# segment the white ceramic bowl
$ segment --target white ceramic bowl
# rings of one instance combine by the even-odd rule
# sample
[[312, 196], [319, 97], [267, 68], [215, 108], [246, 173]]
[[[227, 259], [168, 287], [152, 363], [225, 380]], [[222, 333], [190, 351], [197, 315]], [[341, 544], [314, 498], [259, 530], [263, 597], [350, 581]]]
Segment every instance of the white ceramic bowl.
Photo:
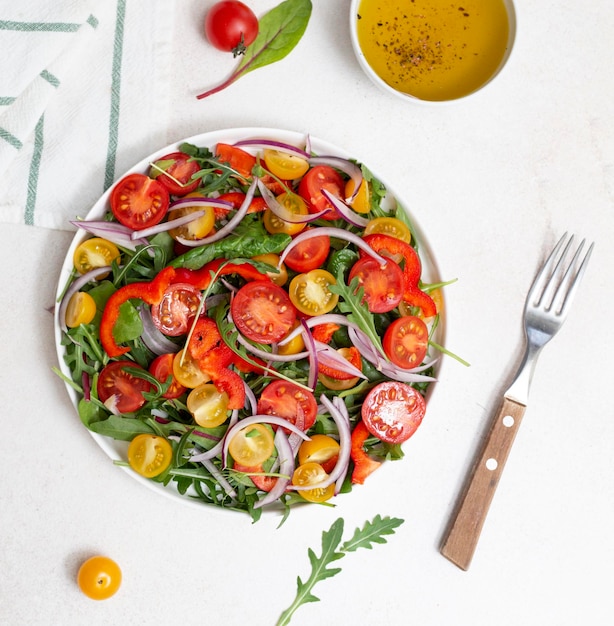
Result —
[[350, 32], [352, 45], [359, 64], [367, 76], [371, 79], [373, 83], [386, 92], [406, 101], [420, 104], [435, 105], [441, 105], [464, 100], [476, 94], [493, 81], [501, 72], [508, 61], [515, 43], [517, 28], [517, 19], [514, 0], [503, 0], [508, 16], [508, 38], [504, 54], [499, 64], [489, 78], [471, 92], [459, 97], [445, 100], [437, 100], [423, 99], [396, 89], [380, 77], [368, 62], [360, 46], [357, 27], [360, 5], [364, 0], [352, 0], [350, 10]]

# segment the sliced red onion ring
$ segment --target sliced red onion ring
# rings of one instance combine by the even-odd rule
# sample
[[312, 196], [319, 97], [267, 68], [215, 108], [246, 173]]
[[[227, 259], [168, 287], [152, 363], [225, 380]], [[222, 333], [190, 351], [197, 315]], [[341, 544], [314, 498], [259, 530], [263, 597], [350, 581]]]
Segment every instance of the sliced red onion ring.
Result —
[[253, 354], [267, 361], [282, 362], [290, 362], [298, 360], [302, 358], [306, 358], [309, 354], [305, 351], [294, 354], [284, 355], [268, 352], [258, 348], [252, 344], [239, 333], [237, 336], [237, 341]]
[[133, 232], [130, 239], [144, 238], [182, 226], [196, 220], [204, 215], [204, 211], [198, 210], [178, 218], [164, 222], [148, 228]]
[[237, 225], [243, 218], [246, 214], [253, 198], [255, 189], [257, 184], [257, 178], [254, 178], [246, 194], [246, 196], [241, 206], [225, 226], [212, 235], [198, 240], [190, 240], [180, 237], [175, 240], [188, 247], [195, 247], [208, 244], [222, 239], [232, 232]]
[[299, 224], [312, 222], [318, 219], [331, 210], [328, 208], [324, 209], [316, 213], [309, 213], [304, 215], [292, 213], [288, 209], [278, 202], [275, 196], [260, 179], [258, 182], [258, 187], [268, 207], [277, 217], [285, 222]]
[[278, 416], [262, 414], [257, 414], [240, 420], [226, 431], [223, 442], [222, 457], [224, 467], [226, 467], [229, 443], [236, 433], [241, 429], [257, 423], [267, 423], [276, 425], [287, 429], [294, 433], [298, 434], [303, 440], [310, 440], [310, 437], [287, 420]]
[[322, 193], [329, 201], [346, 221], [352, 225], [361, 228], [365, 228], [370, 220], [359, 215], [349, 206], [345, 202], [334, 195], [328, 190], [323, 188]]
[[367, 377], [363, 374], [361, 370], [356, 367], [334, 349], [325, 343], [316, 341], [315, 344], [319, 363], [355, 377], [366, 379]]
[[316, 156], [309, 159], [310, 165], [328, 165], [341, 171], [348, 175], [354, 182], [354, 188], [350, 197], [345, 199], [349, 202], [353, 201], [358, 192], [360, 185], [363, 180], [363, 176], [361, 168], [353, 162], [342, 157], [332, 156]]
[[319, 227], [311, 230], [304, 231], [293, 238], [280, 257], [278, 268], [280, 267], [291, 250], [301, 243], [308, 239], [321, 236], [326, 236], [346, 240], [362, 250], [372, 257], [382, 265], [386, 264], [387, 260], [374, 251], [361, 237], [344, 229], [332, 227]]
[[156, 327], [153, 321], [149, 307], [145, 305], [140, 305], [137, 309], [143, 325], [143, 330], [141, 338], [149, 350], [158, 355], [169, 353], [177, 353], [181, 347], [169, 339]]
[[[223, 447], [223, 439], [210, 449], [206, 451], [201, 453], [195, 454], [191, 456], [190, 461], [195, 463], [202, 462], [207, 460], [212, 459], [220, 455], [222, 451]], [[236, 408], [232, 413], [229, 422], [229, 429], [237, 423], [239, 411]]]
[[[347, 319], [344, 315], [331, 313], [330, 314], [326, 314], [309, 318], [305, 322], [308, 328], [312, 328], [319, 325], [330, 323], [359, 329], [357, 325]], [[299, 334], [303, 332], [301, 326], [294, 329], [277, 344], [280, 345], [285, 345], [293, 339]]]
[[234, 489], [222, 474], [215, 464], [209, 459], [202, 460], [203, 465], [215, 479], [218, 483], [224, 490], [228, 496], [234, 499], [237, 497], [236, 491]]
[[264, 506], [275, 501], [281, 497], [291, 479], [295, 466], [294, 456], [293, 451], [285, 434], [282, 428], [277, 430], [274, 441], [278, 453], [279, 469], [278, 473], [280, 474], [271, 490], [258, 501], [254, 505], [254, 509], [262, 508]]
[[145, 238], [133, 239], [133, 230], [120, 224], [103, 220], [88, 220], [80, 221], [79, 220], [69, 222], [79, 228], [97, 237], [103, 238], [121, 247], [134, 251], [138, 245], [148, 245], [149, 243]]
[[318, 369], [318, 355], [315, 341], [305, 320], [301, 318], [301, 328], [303, 332], [304, 342], [308, 353], [309, 369], [309, 375], [307, 383], [307, 386], [313, 390], [315, 389], [317, 383]]
[[112, 267], [106, 266], [104, 267], [96, 268], [80, 276], [73, 281], [66, 291], [60, 303], [58, 313], [58, 319], [62, 330], [66, 330], [66, 324], [65, 320], [68, 303], [71, 297], [85, 285], [100, 276], [110, 272]]
[[238, 147], [249, 147], [257, 149], [272, 149], [306, 159], [309, 159], [310, 154], [299, 148], [290, 144], [273, 140], [265, 139], [250, 139], [248, 140], [243, 140], [235, 143], [234, 145]]
[[339, 433], [339, 442], [340, 448], [337, 463], [329, 475], [322, 482], [312, 485], [295, 485], [289, 486], [290, 489], [299, 491], [303, 490], [318, 489], [323, 489], [334, 483], [342, 482], [349, 465], [351, 445], [351, 429], [347, 411], [341, 410], [336, 406], [322, 393], [320, 401], [328, 411], [336, 425]]
[[179, 208], [188, 207], [200, 207], [198, 206], [206, 207], [219, 208], [225, 210], [232, 210], [234, 207], [231, 202], [226, 201], [215, 198], [199, 197], [183, 197], [174, 201], [169, 207], [169, 211]]

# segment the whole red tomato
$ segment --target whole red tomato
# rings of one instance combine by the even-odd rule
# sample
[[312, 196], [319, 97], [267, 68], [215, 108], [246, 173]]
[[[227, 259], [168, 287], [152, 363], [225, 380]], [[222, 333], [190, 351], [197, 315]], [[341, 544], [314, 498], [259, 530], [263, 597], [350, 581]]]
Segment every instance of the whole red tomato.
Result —
[[246, 48], [254, 41], [258, 33], [258, 19], [251, 9], [243, 3], [236, 0], [224, 0], [212, 6], [205, 17], [205, 34], [210, 43], [219, 50], [230, 52], [235, 56], [244, 53]]

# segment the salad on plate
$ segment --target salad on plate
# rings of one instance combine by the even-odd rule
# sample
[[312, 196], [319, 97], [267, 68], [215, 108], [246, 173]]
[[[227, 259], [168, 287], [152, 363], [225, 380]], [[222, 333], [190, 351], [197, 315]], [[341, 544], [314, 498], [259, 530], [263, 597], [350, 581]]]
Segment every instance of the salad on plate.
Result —
[[79, 229], [62, 269], [56, 311], [56, 332], [60, 369], [81, 420], [111, 458], [147, 484], [179, 498], [247, 512], [256, 521], [267, 508], [288, 513], [297, 503], [330, 503], [367, 479], [385, 461], [403, 458], [401, 445], [413, 435], [425, 415], [427, 390], [434, 380], [441, 347], [442, 283], [435, 281], [432, 262], [424, 251], [417, 228], [390, 190], [365, 166], [326, 143], [295, 133], [245, 129], [204, 134], [156, 153], [133, 168], [103, 195], [86, 218], [72, 222]]

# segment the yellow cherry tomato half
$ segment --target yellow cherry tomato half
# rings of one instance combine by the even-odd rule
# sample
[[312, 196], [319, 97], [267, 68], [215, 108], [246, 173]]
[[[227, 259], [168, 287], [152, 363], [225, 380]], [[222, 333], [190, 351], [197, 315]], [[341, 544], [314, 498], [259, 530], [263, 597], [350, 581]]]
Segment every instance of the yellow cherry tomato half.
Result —
[[173, 360], [173, 374], [176, 380], [183, 386], [190, 389], [193, 389], [211, 380], [199, 367], [196, 361], [192, 359], [188, 352], [182, 349], [175, 356]]
[[80, 589], [85, 595], [94, 600], [104, 600], [109, 598], [117, 592], [121, 584], [122, 578], [121, 570], [117, 563], [108, 557], [102, 556], [93, 556], [85, 561], [80, 567], [77, 576], [77, 582]]
[[295, 276], [291, 281], [289, 287], [289, 295], [290, 299], [296, 308], [304, 314], [312, 316], [325, 314], [333, 310], [338, 303], [339, 295], [335, 294], [329, 289], [330, 285], [336, 284], [336, 280], [330, 272], [321, 269], [317, 269]]
[[298, 457], [299, 465], [303, 465], [311, 462], [321, 465], [325, 470], [331, 471], [333, 467], [328, 467], [329, 461], [336, 461], [339, 453], [340, 447], [339, 443], [330, 436], [322, 434], [316, 434], [311, 436], [310, 440], [303, 441], [300, 446], [298, 452]]
[[[369, 186], [366, 180], [363, 179], [359, 187], [358, 192], [350, 204], [353, 210], [359, 213], [365, 214], [370, 212], [371, 208], [370, 203], [370, 193]], [[348, 179], [345, 186], [345, 197], [350, 198], [354, 192], [355, 184], [352, 179]]]
[[272, 430], [264, 424], [257, 423], [245, 427], [237, 432], [230, 441], [228, 449], [233, 459], [241, 465], [249, 467], [257, 466], [265, 462], [272, 455], [274, 448], [274, 441]]
[[[317, 485], [325, 480], [328, 475], [320, 464], [313, 462], [308, 462], [298, 466], [295, 470], [292, 477], [292, 484], [298, 486], [306, 486]], [[335, 485], [334, 483], [325, 488], [317, 487], [311, 489], [297, 490], [301, 497], [307, 501], [320, 503], [329, 500], [334, 494]]]
[[228, 416], [227, 412], [228, 408], [229, 398], [227, 393], [218, 391], [214, 384], [210, 383], [206, 383], [197, 387], [191, 391], [187, 398], [187, 407], [194, 419], [196, 423], [204, 428], [214, 428], [224, 423]]
[[[281, 233], [291, 235], [296, 235], [306, 228], [306, 223], [301, 223], [286, 221], [279, 217], [268, 208], [264, 211], [263, 218], [263, 224], [268, 233], [274, 234]], [[287, 210], [290, 215], [307, 215], [309, 212], [306, 202], [297, 194], [290, 192], [286, 192], [281, 194], [276, 198], [279, 204]]]
[[379, 217], [369, 221], [365, 228], [364, 235], [377, 234], [384, 234], [395, 238], [409, 244], [411, 241], [411, 232], [408, 226], [403, 222], [397, 218], [389, 217]]
[[269, 172], [275, 176], [284, 180], [294, 180], [303, 176], [309, 168], [309, 164], [307, 160], [299, 156], [272, 149], [265, 149], [263, 155], [264, 162]]
[[173, 454], [172, 447], [169, 441], [163, 437], [151, 434], [144, 433], [136, 436], [129, 444], [127, 456], [130, 467], [141, 476], [148, 478], [152, 478], [161, 474], [170, 466]]
[[[278, 272], [270, 271], [272, 272], [266, 272], [270, 279], [277, 285], [282, 286], [287, 282], [288, 274], [285, 264], [282, 263]], [[253, 257], [253, 260], [268, 264], [277, 269], [279, 262], [279, 255], [272, 253], [267, 253], [265, 254], [257, 255]]]
[[82, 324], [89, 324], [95, 317], [97, 309], [95, 301], [89, 293], [85, 292], [76, 292], [69, 299], [65, 315], [65, 322], [67, 327], [74, 328]]
[[[74, 266], [80, 274], [84, 274], [94, 269], [111, 265], [114, 260], [119, 262], [120, 257], [120, 253], [117, 247], [111, 242], [105, 239], [95, 237], [86, 240], [77, 246], [73, 255], [73, 260]], [[98, 279], [104, 278], [106, 274], [98, 277]]]
[[[296, 354], [305, 350], [305, 345], [302, 333], [299, 333], [289, 341], [278, 346], [278, 353], [282, 355], [289, 355]], [[300, 321], [296, 320], [292, 327], [290, 332], [296, 329], [300, 325]]]
[[[193, 240], [204, 238], [213, 230], [215, 223], [215, 212], [212, 206], [190, 206], [188, 205], [169, 211], [168, 216], [169, 221], [200, 211], [204, 212], [203, 215], [186, 224], [169, 230], [170, 236], [174, 239], [180, 237], [184, 239]], [[193, 197], [199, 197], [197, 193]], [[189, 193], [187, 197], [193, 196]]]

